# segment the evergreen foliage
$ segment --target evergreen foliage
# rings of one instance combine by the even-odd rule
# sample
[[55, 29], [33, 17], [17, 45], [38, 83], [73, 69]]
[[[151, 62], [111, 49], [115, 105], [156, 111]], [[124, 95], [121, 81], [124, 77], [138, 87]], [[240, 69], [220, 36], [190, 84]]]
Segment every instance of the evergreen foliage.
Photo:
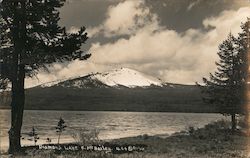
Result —
[[20, 136], [23, 117], [23, 112], [25, 101], [24, 81], [27, 76], [34, 76], [42, 67], [47, 71], [49, 65], [55, 62], [64, 62], [78, 59], [80, 60], [84, 60], [90, 57], [90, 54], [83, 53], [81, 47], [87, 39], [87, 34], [83, 26], [77, 33], [67, 34], [66, 28], [58, 25], [60, 19], [59, 14], [59, 10], [64, 4], [66, 0], [2, 0], [0, 3], [0, 32], [1, 36], [0, 59], [0, 78], [1, 88], [5, 88], [9, 81], [11, 85], [12, 100], [11, 105], [11, 127], [9, 131], [9, 153], [19, 152], [21, 149]]
[[56, 132], [58, 133], [58, 145], [60, 141], [60, 137], [63, 131], [65, 131], [65, 128], [68, 126], [65, 125], [65, 121], [60, 117], [58, 124], [56, 128]]
[[247, 81], [248, 68], [247, 49], [247, 45], [246, 41], [247, 35], [247, 27], [246, 23], [241, 26], [243, 31], [239, 34], [237, 38], [230, 33], [227, 38], [227, 39], [222, 42], [219, 46], [218, 56], [220, 61], [216, 62], [217, 69], [214, 73], [210, 75], [209, 79], [203, 78], [205, 85], [203, 88], [204, 97], [204, 101], [210, 104], [216, 105], [220, 113], [227, 115], [231, 115], [232, 119], [232, 129], [235, 130], [237, 121], [236, 118], [236, 114], [244, 114], [246, 110], [244, 107], [246, 103]]

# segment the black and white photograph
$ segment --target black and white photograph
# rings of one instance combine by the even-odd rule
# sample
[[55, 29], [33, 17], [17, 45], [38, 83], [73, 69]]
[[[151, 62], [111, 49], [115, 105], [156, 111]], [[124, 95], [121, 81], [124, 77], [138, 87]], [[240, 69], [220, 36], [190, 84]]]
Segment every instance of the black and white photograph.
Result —
[[0, 158], [7, 158], [250, 158], [250, 70], [249, 66], [250, 58], [250, 0], [245, 0], [0, 0]]

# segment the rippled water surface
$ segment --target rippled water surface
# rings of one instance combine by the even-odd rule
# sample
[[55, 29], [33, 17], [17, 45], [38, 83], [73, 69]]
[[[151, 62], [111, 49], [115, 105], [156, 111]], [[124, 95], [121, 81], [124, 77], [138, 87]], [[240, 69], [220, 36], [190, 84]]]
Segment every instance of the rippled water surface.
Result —
[[[34, 143], [28, 140], [27, 133], [31, 131], [32, 127], [34, 126], [38, 133], [40, 138], [38, 141], [38, 144], [45, 143], [47, 138], [51, 138], [53, 143], [57, 141], [57, 134], [55, 128], [60, 117], [62, 117], [65, 121], [67, 126], [66, 131], [63, 132], [61, 142], [70, 142], [74, 141], [71, 134], [76, 132], [83, 128], [87, 130], [92, 130], [96, 129], [100, 131], [99, 138], [102, 139], [111, 139], [118, 138], [141, 135], [145, 134], [152, 135], [170, 134], [176, 132], [187, 129], [187, 127], [192, 126], [197, 127], [201, 127], [211, 122], [224, 118], [221, 114], [207, 114], [185, 113], [168, 113], [146, 112], [117, 112], [71, 111], [61, 111], [27, 110], [24, 114], [23, 126], [22, 131], [22, 144], [25, 145], [33, 144]], [[10, 125], [10, 110], [0, 110], [0, 149], [2, 150], [8, 147], [8, 132]]]

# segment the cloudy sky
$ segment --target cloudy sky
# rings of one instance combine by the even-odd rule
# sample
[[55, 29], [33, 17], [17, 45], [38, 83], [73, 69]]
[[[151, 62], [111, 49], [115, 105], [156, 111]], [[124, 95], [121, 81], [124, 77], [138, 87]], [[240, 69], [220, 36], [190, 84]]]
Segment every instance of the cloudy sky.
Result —
[[40, 71], [36, 78], [28, 79], [26, 85], [28, 87], [33, 85], [55, 80], [87, 74], [93, 72], [101, 72], [117, 68], [124, 67], [134, 69], [159, 78], [166, 82], [189, 84], [193, 84], [197, 81], [201, 81], [202, 77], [206, 76], [216, 68], [214, 62], [219, 59], [216, 54], [218, 46], [227, 36], [230, 31], [236, 35], [240, 30], [240, 24], [250, 17], [250, 2], [247, 0], [67, 0], [66, 4], [61, 10], [61, 16], [60, 25], [65, 26], [69, 32], [75, 32], [82, 26], [86, 26], [89, 38], [82, 48], [86, 52], [91, 53], [92, 57], [86, 61], [73, 61], [69, 63], [55, 63], [50, 68], [50, 73], [46, 72]]

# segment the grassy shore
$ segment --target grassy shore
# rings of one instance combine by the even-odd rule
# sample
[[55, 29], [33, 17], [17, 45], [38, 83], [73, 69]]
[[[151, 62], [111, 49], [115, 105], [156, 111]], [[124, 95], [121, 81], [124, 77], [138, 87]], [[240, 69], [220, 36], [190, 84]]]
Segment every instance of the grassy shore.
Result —
[[113, 140], [108, 143], [121, 145], [126, 144], [142, 144], [147, 146], [146, 150], [142, 152], [136, 152], [120, 154], [116, 154], [108, 153], [97, 151], [98, 152], [75, 151], [65, 151], [57, 153], [53, 150], [40, 150], [32, 149], [26, 150], [25, 154], [16, 156], [17, 158], [24, 157], [31, 158], [29, 157], [42, 158], [54, 158], [58, 157], [63, 158], [76, 158], [80, 157], [87, 158], [181, 158], [185, 157], [196, 158], [215, 158], [219, 157], [228, 158], [242, 158], [248, 157], [248, 144], [250, 139], [244, 134], [243, 130], [239, 130], [233, 133], [229, 130], [230, 126], [228, 122], [223, 121], [219, 121], [207, 125], [203, 128], [197, 129], [191, 127], [184, 131], [177, 133], [165, 138], [158, 136], [150, 136], [146, 135], [121, 139]]

